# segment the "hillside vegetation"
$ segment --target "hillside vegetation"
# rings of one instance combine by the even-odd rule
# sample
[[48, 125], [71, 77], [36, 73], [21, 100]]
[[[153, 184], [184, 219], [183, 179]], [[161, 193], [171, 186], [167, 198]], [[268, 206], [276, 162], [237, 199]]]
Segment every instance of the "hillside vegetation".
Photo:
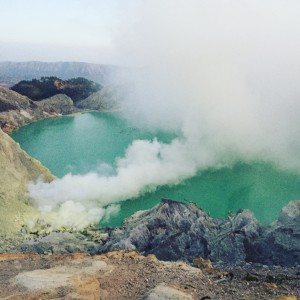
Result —
[[68, 96], [75, 102], [82, 100], [88, 97], [92, 94], [100, 90], [103, 87], [98, 83], [96, 83], [87, 79], [80, 77], [67, 80], [63, 80], [53, 76], [51, 77], [43, 77], [40, 79], [24, 80], [11, 87], [12, 90], [33, 100], [37, 101], [51, 97], [57, 94], [64, 94]]

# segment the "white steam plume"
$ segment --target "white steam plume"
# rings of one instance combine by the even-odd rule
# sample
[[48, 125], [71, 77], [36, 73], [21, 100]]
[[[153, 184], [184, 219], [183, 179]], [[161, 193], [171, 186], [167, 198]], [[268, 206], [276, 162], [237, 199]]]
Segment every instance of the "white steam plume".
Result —
[[[117, 160], [116, 175], [107, 177], [94, 173], [81, 176], [68, 175], [49, 184], [40, 182], [30, 185], [29, 191], [42, 211], [59, 216], [67, 203], [81, 208], [77, 211], [84, 211], [89, 222], [97, 222], [103, 215], [103, 207], [131, 198], [165, 184], [175, 184], [209, 167], [218, 167], [239, 160], [265, 159], [287, 168], [300, 169], [300, 119], [298, 115], [300, 108], [300, 20], [298, 16], [300, 1], [260, 1], [170, 0], [163, 1], [151, 0], [140, 2], [131, 0], [116, 38], [116, 59], [125, 64], [135, 66], [138, 71], [128, 73], [125, 81], [130, 91], [125, 103], [124, 115], [137, 125], [180, 132], [180, 137], [167, 144], [156, 141], [136, 141], [128, 148], [124, 157]], [[80, 227], [70, 213], [63, 221]]]

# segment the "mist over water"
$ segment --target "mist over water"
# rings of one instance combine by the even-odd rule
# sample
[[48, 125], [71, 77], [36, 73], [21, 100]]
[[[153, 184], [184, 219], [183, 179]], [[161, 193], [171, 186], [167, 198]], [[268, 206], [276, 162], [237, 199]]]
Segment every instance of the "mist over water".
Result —
[[[42, 212], [50, 214], [57, 225], [65, 222], [78, 226], [74, 217], [78, 211], [89, 222], [98, 222], [105, 214], [104, 207], [137, 197], [164, 185], [176, 185], [184, 180], [210, 168], [220, 168], [233, 165], [237, 161], [249, 162], [259, 160], [271, 162], [283, 169], [300, 171], [300, 119], [298, 115], [300, 108], [300, 56], [300, 20], [297, 15], [300, 5], [298, 1], [221, 1], [153, 1], [131, 1], [125, 14], [122, 26], [115, 37], [116, 55], [118, 60], [132, 67], [128, 73], [119, 78], [126, 87], [123, 115], [138, 127], [145, 127], [151, 130], [164, 130], [177, 133], [177, 137], [167, 144], [154, 139], [133, 141], [122, 157], [116, 158], [112, 174], [108, 176], [100, 171], [81, 175], [68, 175], [49, 184], [41, 182], [31, 184], [29, 190]], [[67, 205], [69, 213], [61, 218], [62, 213], [66, 211]]]

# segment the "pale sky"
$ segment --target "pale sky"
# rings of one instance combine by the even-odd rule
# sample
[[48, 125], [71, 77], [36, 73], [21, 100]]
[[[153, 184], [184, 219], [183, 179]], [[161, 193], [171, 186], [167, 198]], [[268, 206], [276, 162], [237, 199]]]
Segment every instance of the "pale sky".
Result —
[[282, 62], [282, 58], [290, 61], [286, 62], [294, 66], [300, 47], [300, 0], [294, 0], [0, 0], [0, 61], [26, 61], [30, 60], [51, 61], [79, 61], [108, 64], [141, 65], [165, 62], [177, 53], [190, 57], [202, 53], [202, 60], [205, 56], [202, 51], [227, 53], [235, 57], [248, 56], [246, 63], [253, 65], [253, 60], [260, 64], [270, 60], [272, 65]]
[[100, 63], [114, 63], [113, 52], [113, 40], [121, 19], [125, 7], [128, 8], [129, 1], [109, 0], [25, 0], [0, 0], [0, 61], [10, 60], [15, 61], [37, 60], [46, 61], [82, 61]]

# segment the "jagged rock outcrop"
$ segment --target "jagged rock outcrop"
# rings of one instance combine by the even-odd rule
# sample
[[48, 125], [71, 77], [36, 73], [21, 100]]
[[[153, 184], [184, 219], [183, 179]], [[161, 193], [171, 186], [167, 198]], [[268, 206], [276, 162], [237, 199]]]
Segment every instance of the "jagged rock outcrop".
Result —
[[3, 112], [11, 110], [22, 109], [26, 109], [30, 108], [32, 101], [28, 98], [10, 90], [8, 88], [0, 87], [0, 112]]
[[120, 104], [122, 100], [121, 90], [115, 86], [105, 86], [107, 87], [103, 87], [99, 92], [94, 93], [85, 99], [80, 101], [76, 103], [76, 106], [81, 109], [98, 110], [111, 110], [118, 109], [120, 108]]
[[53, 175], [38, 161], [32, 158], [23, 151], [18, 144], [0, 129], [0, 211], [0, 236], [7, 236], [20, 230], [20, 228], [27, 216], [33, 213], [33, 208], [26, 194], [28, 182], [36, 180], [41, 176], [46, 181], [50, 181], [54, 179]]
[[260, 227], [256, 219], [251, 212], [245, 210], [231, 216], [227, 219], [216, 219], [210, 218], [206, 212], [202, 210], [192, 203], [182, 203], [164, 199], [160, 204], [149, 210], [138, 212], [126, 220], [123, 227], [114, 229], [110, 234], [110, 239], [101, 250], [103, 252], [120, 249], [137, 250], [146, 254], [155, 254], [159, 259], [166, 260], [175, 260], [182, 259], [190, 262], [197, 256], [208, 258], [214, 261], [220, 260], [230, 262], [244, 261], [252, 247], [252, 242], [259, 237]]
[[269, 227], [264, 232], [261, 239], [256, 244], [256, 248], [253, 257], [251, 257], [252, 261], [255, 261], [267, 264], [290, 265], [300, 264], [300, 201], [291, 201], [288, 205], [283, 208], [277, 220]]
[[0, 87], [0, 126], [2, 130], [8, 133], [25, 125], [35, 121], [49, 117], [73, 113], [78, 111], [74, 105], [72, 100], [68, 96], [61, 94], [56, 95], [50, 98], [37, 102], [35, 102], [26, 97], [19, 94], [4, 87]]
[[138, 212], [126, 220], [123, 227], [112, 229], [107, 243], [100, 248], [100, 252], [123, 249], [134, 250], [147, 254], [155, 254], [160, 260], [183, 260], [191, 262], [198, 256], [209, 259], [214, 262], [222, 261], [226, 263], [237, 263], [241, 261], [249, 261], [267, 264], [296, 265], [300, 264], [300, 201], [295, 201], [284, 207], [277, 221], [267, 227], [262, 227], [251, 212], [247, 210], [243, 210], [224, 219], [210, 218], [208, 214], [192, 203], [182, 203], [169, 200], [162, 200], [160, 204], [149, 210]]
[[92, 254], [118, 250], [137, 251], [145, 255], [154, 254], [161, 260], [170, 261], [182, 260], [197, 264], [203, 259], [210, 259], [213, 263], [222, 264], [237, 264], [241, 262], [250, 262], [271, 265], [295, 266], [300, 265], [299, 247], [300, 239], [299, 233], [300, 223], [299, 217], [300, 211], [300, 201], [293, 201], [285, 207], [277, 221], [267, 227], [261, 226], [251, 212], [247, 210], [242, 210], [223, 219], [209, 217], [207, 213], [192, 203], [183, 203], [164, 199], [152, 209], [138, 212], [125, 220], [122, 227], [93, 229], [74, 234], [64, 233], [51, 233], [45, 237], [41, 230], [41, 235], [33, 240], [25, 241], [17, 246], [14, 251], [41, 253], [70, 253], [82, 251]]
[[35, 102], [39, 111], [44, 115], [47, 114], [53, 115], [57, 114], [61, 114], [64, 115], [73, 113], [77, 111], [71, 98], [66, 95], [62, 94], [59, 94], [43, 100], [42, 100], [38, 102]]

